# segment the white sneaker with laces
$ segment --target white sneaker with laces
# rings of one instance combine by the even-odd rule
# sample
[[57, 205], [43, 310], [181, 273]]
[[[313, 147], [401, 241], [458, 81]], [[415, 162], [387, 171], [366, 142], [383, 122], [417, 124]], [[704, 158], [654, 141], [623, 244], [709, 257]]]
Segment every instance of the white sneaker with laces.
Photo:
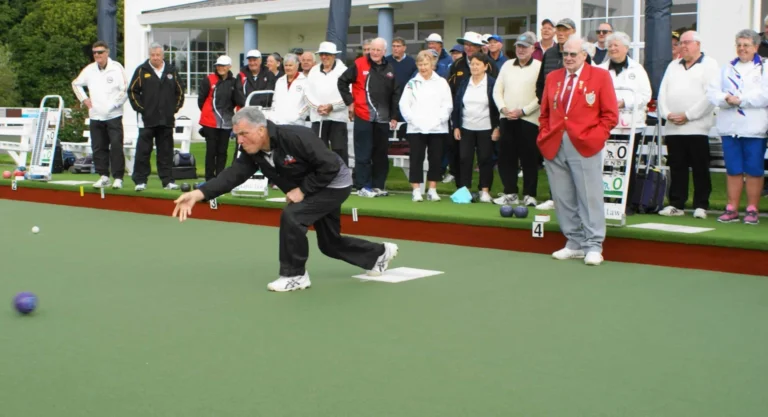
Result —
[[480, 194], [479, 201], [482, 203], [491, 203], [493, 202], [492, 198], [489, 193], [485, 191], [481, 191]]
[[287, 292], [299, 290], [302, 290], [311, 286], [311, 282], [308, 274], [305, 270], [305, 274], [301, 276], [285, 277], [282, 276], [267, 285], [268, 291], [281, 292]]
[[389, 242], [384, 242], [384, 253], [378, 257], [377, 261], [373, 268], [369, 271], [367, 271], [367, 276], [379, 276], [383, 274], [388, 268], [390, 262], [397, 256], [399, 249], [397, 245]]
[[146, 190], [146, 184], [137, 184], [134, 190], [138, 192]]
[[673, 206], [667, 206], [658, 213], [659, 215], [666, 216], [684, 216], [684, 211], [678, 209]]
[[114, 189], [122, 189], [123, 183], [122, 179], [115, 179], [113, 184], [112, 187]]
[[517, 194], [508, 194], [498, 193], [499, 197], [493, 200], [493, 203], [499, 205], [515, 205], [519, 204], [519, 199]]
[[548, 200], [536, 206], [535, 208], [539, 210], [554, 210], [554, 201], [552, 200]]
[[442, 182], [443, 183], [449, 183], [453, 181], [454, 181], [455, 177], [450, 174], [446, 174], [443, 179]]
[[530, 196], [528, 196], [526, 195], [523, 200], [523, 205], [525, 206], [534, 207], [538, 204], [536, 199]]
[[584, 258], [584, 263], [587, 265], [596, 266], [600, 265], [603, 261], [604, 259], [601, 253], [592, 251], [586, 254]]
[[93, 185], [94, 188], [105, 188], [109, 187], [110, 183], [110, 180], [108, 176], [101, 176]]
[[389, 195], [387, 191], [378, 188], [374, 188], [373, 191], [376, 195], [376, 197], [380, 197], [387, 196]]
[[439, 201], [442, 199], [441, 198], [437, 193], [436, 189], [429, 189], [427, 195], [427, 200], [430, 201]]
[[584, 258], [585, 254], [583, 250], [575, 250], [567, 248], [562, 249], [557, 251], [552, 254], [553, 258], [560, 260], [577, 259]]
[[415, 202], [419, 202], [423, 201], [423, 198], [420, 190], [418, 189], [414, 189], [412, 193], [412, 201]]
[[168, 183], [164, 188], [164, 189], [169, 190], [177, 190], [181, 188], [177, 185], [178, 184], [173, 183]]
[[367, 188], [363, 188], [359, 190], [358, 189], [357, 195], [361, 197], [370, 198], [374, 198], [377, 196], [375, 192]]
[[707, 218], [707, 211], [701, 208], [696, 208], [693, 215], [694, 218], [705, 219]]

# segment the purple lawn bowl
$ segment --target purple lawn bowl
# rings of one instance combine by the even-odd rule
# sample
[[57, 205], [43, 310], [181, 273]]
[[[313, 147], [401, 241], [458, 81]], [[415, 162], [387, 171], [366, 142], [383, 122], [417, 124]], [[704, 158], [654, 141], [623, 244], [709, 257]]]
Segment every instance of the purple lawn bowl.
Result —
[[14, 299], [14, 305], [17, 311], [22, 314], [25, 315], [29, 314], [35, 310], [37, 306], [37, 296], [31, 293], [27, 292], [23, 292], [16, 295]]

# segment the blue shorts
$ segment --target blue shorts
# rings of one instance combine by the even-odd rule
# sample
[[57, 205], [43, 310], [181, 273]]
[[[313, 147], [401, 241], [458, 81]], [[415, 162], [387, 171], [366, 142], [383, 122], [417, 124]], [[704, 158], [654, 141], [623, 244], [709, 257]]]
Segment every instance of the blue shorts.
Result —
[[764, 138], [752, 138], [744, 137], [722, 136], [722, 144], [727, 175], [733, 176], [745, 174], [752, 177], [762, 177], [764, 174], [764, 158], [768, 139]]

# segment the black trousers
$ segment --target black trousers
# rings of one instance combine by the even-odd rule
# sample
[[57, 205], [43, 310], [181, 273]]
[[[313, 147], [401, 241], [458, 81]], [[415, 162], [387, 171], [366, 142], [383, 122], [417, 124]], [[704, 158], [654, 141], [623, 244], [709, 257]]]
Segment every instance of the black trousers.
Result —
[[355, 164], [354, 187], [360, 189], [366, 187], [384, 189], [389, 169], [388, 151], [389, 147], [388, 135], [390, 126], [386, 123], [371, 122], [355, 117], [354, 122], [354, 150]]
[[500, 119], [500, 132], [498, 162], [498, 167], [505, 194], [518, 194], [518, 174], [519, 164], [522, 165], [523, 175], [523, 194], [536, 198], [537, 193], [540, 152], [536, 142], [538, 134], [538, 126], [525, 120], [516, 120]]
[[493, 163], [492, 158], [493, 146], [493, 142], [491, 138], [492, 130], [474, 131], [462, 129], [461, 130], [461, 140], [459, 141], [460, 153], [460, 170], [459, 168], [460, 181], [457, 187], [460, 188], [465, 186], [471, 190], [474, 158], [477, 152], [477, 156], [479, 169], [479, 189], [491, 187], [493, 182]]
[[202, 134], [205, 138], [206, 142], [205, 173], [205, 177], [206, 181], [213, 179], [225, 169], [229, 143], [229, 139], [232, 129], [222, 129], [207, 127], [202, 127]]
[[93, 159], [96, 173], [102, 176], [110, 177], [110, 168], [115, 179], [123, 179], [125, 170], [125, 159], [123, 145], [124, 132], [123, 130], [122, 117], [118, 117], [107, 121], [91, 120], [90, 123], [91, 144], [93, 155]]
[[419, 184], [423, 182], [423, 163], [426, 152], [428, 160], [428, 164], [427, 181], [440, 181], [442, 177], [441, 173], [442, 169], [443, 144], [445, 140], [445, 134], [408, 134], [407, 137], [409, 142], [410, 150], [409, 161], [410, 159], [409, 182]]
[[694, 188], [693, 203], [693, 209], [701, 208], [707, 210], [709, 206], [709, 199], [712, 189], [711, 178], [709, 170], [710, 157], [709, 141], [707, 135], [672, 135], [666, 137], [668, 156], [667, 163], [670, 169], [670, 180], [669, 201], [671, 205], [678, 209], [683, 210], [688, 199], [689, 187], [689, 167], [692, 171]]
[[135, 184], [146, 184], [151, 171], [150, 162], [151, 155], [153, 151], [153, 140], [157, 150], [156, 163], [157, 161], [157, 170], [163, 186], [168, 184], [174, 182], [172, 177], [173, 151], [174, 144], [173, 139], [173, 127], [146, 127], [139, 129], [139, 136], [136, 149], [136, 153], [133, 173], [132, 178]]
[[340, 210], [342, 204], [350, 195], [351, 187], [340, 189], [326, 188], [314, 194], [306, 196], [302, 202], [287, 205], [281, 214], [279, 251], [280, 267], [280, 276], [288, 277], [304, 275], [309, 251], [307, 233], [309, 226], [314, 226], [320, 251], [328, 257], [341, 260], [367, 270], [372, 269], [380, 255], [384, 254], [384, 245], [341, 235]]
[[327, 120], [322, 122], [322, 132], [319, 132], [321, 124], [320, 122], [313, 122], [311, 128], [320, 138], [326, 146], [341, 157], [345, 164], [349, 165], [348, 146], [348, 134], [347, 123]]

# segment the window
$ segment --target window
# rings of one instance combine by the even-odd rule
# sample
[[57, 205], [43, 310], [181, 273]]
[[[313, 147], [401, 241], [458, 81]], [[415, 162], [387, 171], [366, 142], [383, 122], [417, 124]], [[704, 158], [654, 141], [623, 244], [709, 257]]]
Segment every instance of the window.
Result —
[[[415, 58], [419, 51], [423, 49], [424, 40], [432, 33], [437, 33], [444, 37], [444, 21], [425, 21], [423, 22], [414, 22], [398, 23], [394, 25], [394, 37], [400, 37], [406, 40], [407, 50], [407, 54]], [[357, 58], [362, 56], [362, 43], [364, 40], [371, 39], [378, 37], [378, 26], [350, 26], [348, 32], [348, 41], [346, 59], [346, 64], [349, 65]], [[450, 48], [447, 44], [451, 42], [444, 39], [446, 46]]]
[[[582, 12], [581, 33], [592, 42], [596, 41], [596, 31], [600, 23], [607, 22], [611, 24], [615, 31], [621, 31], [627, 33], [634, 42], [642, 42], [645, 37], [645, 14], [640, 14], [640, 39], [634, 39], [634, 2], [639, 1], [641, 13], [645, 11], [645, 0], [583, 0], [582, 5]], [[671, 29], [681, 34], [687, 30], [697, 30], [697, 0], [676, 0], [671, 8]], [[641, 56], [635, 58], [642, 62], [643, 57], [641, 52]]]
[[515, 58], [515, 50], [514, 43], [518, 36], [527, 31], [533, 31], [535, 34], [537, 29], [536, 15], [523, 15], [519, 16], [496, 17], [476, 18], [469, 18], [464, 20], [464, 32], [471, 31], [483, 34], [495, 34], [500, 36], [503, 40], [504, 45], [503, 50], [506, 56], [510, 58]]
[[187, 95], [196, 95], [201, 80], [213, 71], [213, 66], [218, 57], [222, 55], [227, 55], [228, 35], [227, 30], [223, 29], [198, 30], [180, 29], [154, 29], [151, 34], [152, 42], [160, 43], [163, 47], [165, 52], [165, 59], [172, 63], [177, 69]]

